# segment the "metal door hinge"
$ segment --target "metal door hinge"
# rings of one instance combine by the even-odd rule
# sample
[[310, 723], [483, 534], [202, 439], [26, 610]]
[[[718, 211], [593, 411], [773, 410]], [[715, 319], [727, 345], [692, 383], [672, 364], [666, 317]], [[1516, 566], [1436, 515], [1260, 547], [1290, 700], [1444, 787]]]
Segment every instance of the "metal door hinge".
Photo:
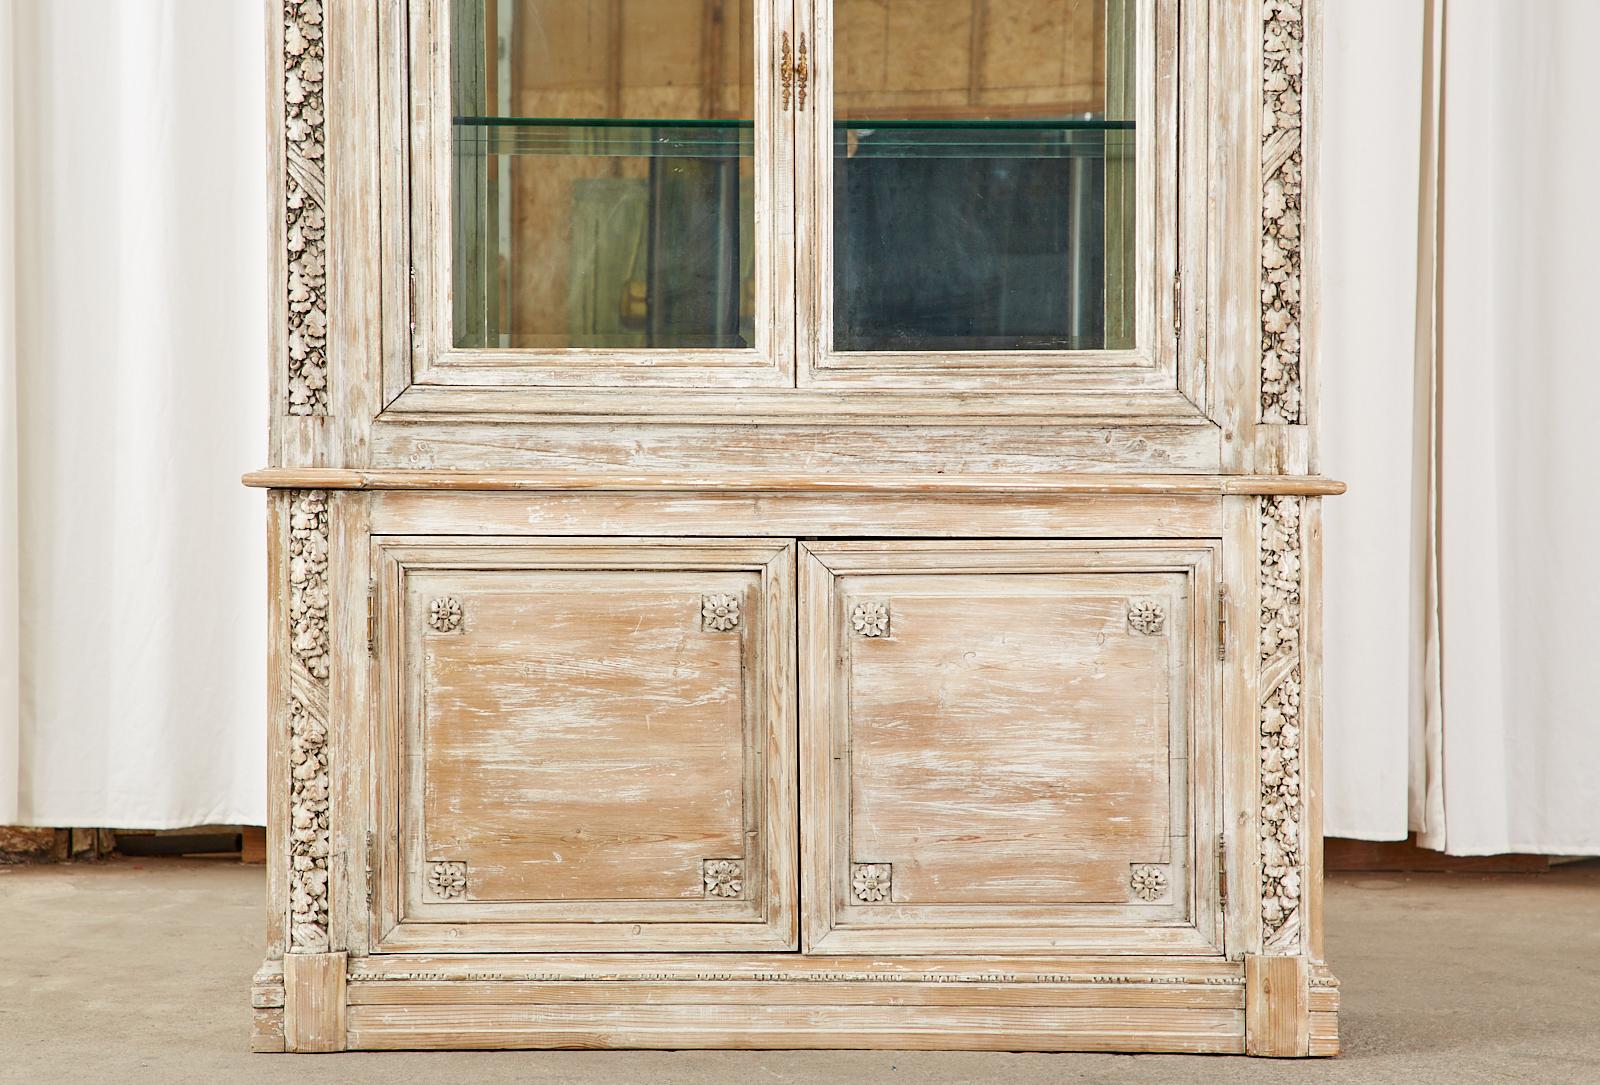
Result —
[[373, 832], [369, 831], [366, 834], [365, 893], [366, 905], [371, 906], [373, 899], [373, 890], [374, 872], [376, 864], [375, 839]]
[[377, 630], [377, 623], [375, 603], [375, 586], [370, 582], [366, 603], [366, 638], [369, 654], [375, 650]]
[[1218, 851], [1219, 902], [1226, 907], [1228, 900], [1228, 879], [1226, 849], [1225, 843], [1219, 843]]
[[1173, 333], [1175, 341], [1181, 341], [1182, 333], [1182, 280], [1181, 275], [1174, 275], [1172, 293], [1173, 317]]
[[1227, 657], [1227, 590], [1225, 585], [1218, 588], [1217, 605], [1217, 626], [1218, 632], [1217, 657], [1218, 661], [1225, 661]]

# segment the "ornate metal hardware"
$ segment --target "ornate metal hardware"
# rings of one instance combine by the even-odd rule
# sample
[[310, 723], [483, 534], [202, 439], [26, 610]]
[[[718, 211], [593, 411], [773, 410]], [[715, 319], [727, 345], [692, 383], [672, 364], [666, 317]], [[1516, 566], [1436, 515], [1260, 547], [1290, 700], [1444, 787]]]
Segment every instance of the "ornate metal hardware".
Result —
[[786, 31], [781, 38], [781, 57], [779, 71], [781, 94], [782, 110], [787, 111], [790, 106], [792, 96], [795, 72], [792, 52], [789, 35]]
[[803, 112], [806, 108], [808, 86], [810, 70], [809, 66], [806, 34], [802, 31], [799, 41], [798, 59], [795, 64], [795, 74], [797, 85], [797, 110]]

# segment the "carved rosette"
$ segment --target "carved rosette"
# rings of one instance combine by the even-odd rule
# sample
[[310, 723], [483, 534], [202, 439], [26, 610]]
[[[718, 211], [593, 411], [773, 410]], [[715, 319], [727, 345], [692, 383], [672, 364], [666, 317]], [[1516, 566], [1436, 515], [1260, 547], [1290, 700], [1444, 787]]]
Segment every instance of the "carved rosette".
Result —
[[440, 633], [454, 632], [462, 628], [463, 608], [458, 598], [448, 596], [435, 598], [431, 601], [428, 620], [431, 628]]
[[1261, 327], [1260, 422], [1293, 424], [1302, 422], [1301, 278], [1303, 249], [1302, 214], [1304, 147], [1301, 104], [1305, 58], [1303, 0], [1264, 0], [1262, 132], [1263, 209], [1261, 255]]
[[1135, 897], [1146, 902], [1155, 902], [1165, 895], [1168, 885], [1167, 873], [1162, 866], [1149, 864], [1136, 864], [1131, 867], [1130, 876], [1130, 890]]
[[729, 594], [705, 594], [702, 599], [702, 618], [703, 628], [714, 631], [731, 631], [740, 624], [740, 601], [738, 596]]
[[427, 887], [435, 898], [442, 900], [451, 900], [464, 897], [467, 889], [467, 868], [465, 862], [453, 861], [434, 861], [429, 864], [427, 879]]
[[867, 601], [856, 604], [852, 609], [851, 620], [852, 627], [857, 634], [864, 637], [873, 638], [886, 637], [889, 631], [890, 613], [888, 604], [881, 601]]
[[287, 322], [286, 334], [288, 414], [293, 415], [325, 415], [329, 413], [327, 338], [325, 168], [326, 126], [324, 104], [325, 66], [323, 0], [283, 0], [284, 202]]
[[880, 903], [890, 900], [892, 889], [892, 864], [867, 863], [869, 864], [852, 864], [851, 888], [854, 899], [861, 903]]
[[1267, 951], [1296, 952], [1299, 940], [1303, 871], [1302, 743], [1300, 709], [1303, 669], [1301, 625], [1302, 498], [1284, 495], [1260, 500], [1260, 628], [1259, 651], [1261, 704], [1260, 713], [1260, 847], [1263, 932]]
[[707, 896], [730, 899], [742, 897], [743, 891], [743, 864], [741, 860], [705, 860], [702, 865], [702, 878], [704, 891]]
[[1149, 636], [1159, 636], [1164, 632], [1165, 612], [1160, 603], [1152, 600], [1139, 600], [1129, 604], [1127, 614], [1128, 625], [1135, 632]]
[[290, 783], [290, 952], [325, 953], [329, 945], [328, 925], [330, 828], [329, 821], [330, 766], [327, 745], [329, 651], [328, 496], [321, 491], [296, 491], [290, 494], [288, 556], [291, 673], [287, 700]]

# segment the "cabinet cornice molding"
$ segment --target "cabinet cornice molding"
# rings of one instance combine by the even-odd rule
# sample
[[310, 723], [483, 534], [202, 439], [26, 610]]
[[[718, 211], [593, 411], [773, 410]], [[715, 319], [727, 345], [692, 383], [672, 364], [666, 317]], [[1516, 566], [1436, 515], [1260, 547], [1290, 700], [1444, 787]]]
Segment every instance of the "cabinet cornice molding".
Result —
[[1051, 475], [854, 475], [836, 478], [774, 474], [731, 475], [585, 474], [521, 471], [464, 471], [395, 469], [269, 468], [243, 475], [243, 484], [254, 488], [393, 491], [656, 492], [681, 493], [772, 492], [1118, 495], [1283, 495], [1334, 496], [1346, 492], [1344, 482], [1312, 475], [1069, 474]]

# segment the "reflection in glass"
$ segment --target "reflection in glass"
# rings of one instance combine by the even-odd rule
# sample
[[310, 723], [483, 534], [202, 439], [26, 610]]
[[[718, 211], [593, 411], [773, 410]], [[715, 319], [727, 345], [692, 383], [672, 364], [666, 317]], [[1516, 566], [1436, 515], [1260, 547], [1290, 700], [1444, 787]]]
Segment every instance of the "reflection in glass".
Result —
[[1133, 346], [1134, 113], [1131, 0], [835, 0], [834, 263], [834, 349], [842, 351], [985, 351], [1126, 349]]
[[452, 0], [452, 35], [454, 344], [462, 348], [743, 349], [754, 342], [753, 0]]

